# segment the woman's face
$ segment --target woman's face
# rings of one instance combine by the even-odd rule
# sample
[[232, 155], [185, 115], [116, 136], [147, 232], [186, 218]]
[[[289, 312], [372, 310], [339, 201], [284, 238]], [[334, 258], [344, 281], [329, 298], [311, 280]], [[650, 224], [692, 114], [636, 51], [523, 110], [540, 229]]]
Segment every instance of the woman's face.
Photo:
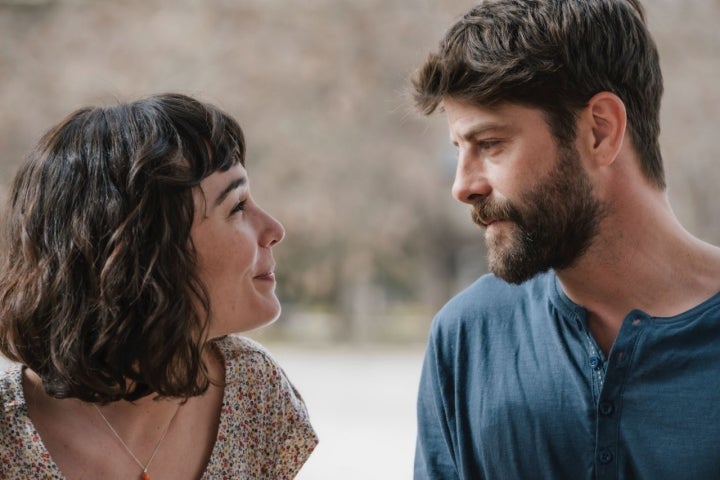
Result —
[[216, 172], [204, 179], [194, 193], [195, 212], [191, 233], [191, 238], [197, 254], [199, 275], [208, 290], [210, 301], [209, 339], [232, 333], [246, 331], [266, 324], [276, 319], [280, 312], [280, 305], [275, 293], [274, 259], [270, 248], [283, 239], [284, 230], [281, 224], [254, 203], [250, 195], [248, 177], [245, 168], [239, 163], [224, 172]]

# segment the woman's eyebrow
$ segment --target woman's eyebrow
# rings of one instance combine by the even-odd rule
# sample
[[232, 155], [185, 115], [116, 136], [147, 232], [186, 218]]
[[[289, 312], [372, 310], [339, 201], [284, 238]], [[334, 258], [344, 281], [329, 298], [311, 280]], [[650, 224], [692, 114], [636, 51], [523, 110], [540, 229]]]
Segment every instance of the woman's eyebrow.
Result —
[[215, 207], [221, 204], [231, 191], [237, 188], [246, 184], [246, 178], [245, 176], [235, 179], [229, 183], [226, 187], [218, 196], [215, 200], [214, 205]]

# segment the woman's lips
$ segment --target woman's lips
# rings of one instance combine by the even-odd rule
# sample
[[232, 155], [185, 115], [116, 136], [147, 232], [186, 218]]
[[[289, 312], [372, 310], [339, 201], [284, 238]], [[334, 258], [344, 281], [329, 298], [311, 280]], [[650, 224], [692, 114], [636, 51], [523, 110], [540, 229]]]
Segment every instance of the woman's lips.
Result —
[[273, 271], [269, 271], [255, 276], [254, 278], [258, 280], [271, 281], [275, 281], [275, 276]]

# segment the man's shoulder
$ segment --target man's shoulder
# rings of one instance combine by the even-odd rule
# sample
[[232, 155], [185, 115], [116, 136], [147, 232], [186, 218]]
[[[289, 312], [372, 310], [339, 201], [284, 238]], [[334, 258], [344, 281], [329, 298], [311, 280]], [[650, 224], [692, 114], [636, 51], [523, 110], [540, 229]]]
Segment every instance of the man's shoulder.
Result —
[[496, 319], [506, 323], [509, 317], [528, 313], [542, 305], [546, 305], [555, 290], [555, 273], [551, 271], [536, 276], [520, 284], [512, 284], [505, 281], [492, 274], [485, 274], [464, 290], [451, 299], [437, 314], [434, 321], [434, 329], [448, 329], [467, 328], [469, 324], [475, 327], [490, 322]]

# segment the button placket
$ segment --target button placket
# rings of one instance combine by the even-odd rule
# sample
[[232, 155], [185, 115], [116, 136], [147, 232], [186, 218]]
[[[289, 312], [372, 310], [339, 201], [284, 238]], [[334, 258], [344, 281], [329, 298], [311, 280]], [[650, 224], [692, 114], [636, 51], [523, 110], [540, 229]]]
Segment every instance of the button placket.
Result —
[[599, 451], [598, 456], [598, 462], [604, 465], [606, 465], [612, 462], [614, 458], [614, 456], [611, 448], [604, 448]]
[[590, 367], [592, 383], [592, 390], [594, 401], [597, 402], [603, 385], [605, 361], [604, 356], [598, 349], [595, 341], [588, 330], [583, 326], [579, 319], [576, 319], [581, 329], [584, 336], [588, 354], [587, 361], [587, 365]]
[[600, 414], [604, 416], [608, 416], [613, 414], [615, 409], [614, 404], [610, 401], [602, 401], [604, 402], [600, 402], [598, 410]]
[[644, 320], [637, 312], [632, 312], [625, 319], [612, 348], [611, 354], [606, 363], [604, 381], [596, 411], [597, 426], [595, 455], [597, 478], [604, 480], [618, 478], [619, 465], [622, 454], [622, 447], [619, 443], [619, 413], [622, 407], [622, 393], [633, 358], [635, 348], [643, 330]]

